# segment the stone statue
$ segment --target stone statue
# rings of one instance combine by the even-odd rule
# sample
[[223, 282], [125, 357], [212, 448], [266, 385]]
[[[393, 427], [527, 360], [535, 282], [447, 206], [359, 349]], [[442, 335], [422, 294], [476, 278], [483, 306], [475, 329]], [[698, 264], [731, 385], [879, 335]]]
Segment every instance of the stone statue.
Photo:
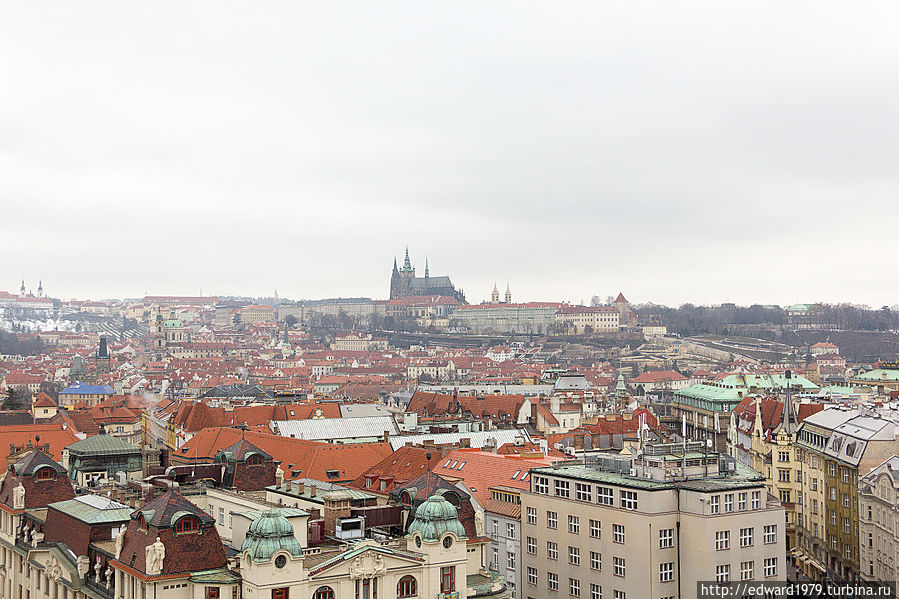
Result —
[[33, 530], [31, 535], [32, 539], [31, 540], [31, 544], [32, 548], [36, 548], [38, 544], [44, 540], [44, 533]]
[[26, 492], [24, 487], [20, 482], [13, 490], [13, 509], [25, 509], [25, 494]]
[[115, 557], [117, 560], [121, 558], [121, 554], [123, 547], [125, 539], [126, 526], [123, 522], [115, 538]]
[[275, 473], [276, 485], [276, 486], [280, 486], [283, 484], [284, 476], [284, 472], [279, 465], [276, 469]]
[[29, 524], [25, 524], [22, 531], [23, 541], [26, 544], [30, 544], [30, 538], [31, 529]]
[[111, 588], [112, 574], [113, 576], [113, 569], [109, 566], [107, 566], [105, 573], [106, 586], [107, 590]]
[[94, 569], [94, 578], [95, 584], [100, 584], [101, 575], [102, 571], [102, 565], [100, 557], [98, 556], [95, 562]]
[[374, 559], [374, 567], [371, 576], [374, 577], [383, 575], [386, 571], [386, 565], [384, 562], [383, 555], [377, 554]]
[[57, 558], [53, 555], [51, 555], [45, 565], [45, 572], [48, 578], [54, 581], [58, 581], [62, 574], [62, 569], [60, 564]]
[[475, 512], [474, 518], [476, 535], [480, 537], [484, 536], [485, 532], [485, 521], [484, 512], [482, 508], [478, 508]]
[[165, 547], [158, 536], [156, 537], [156, 541], [146, 548], [146, 573], [152, 575], [160, 574], [162, 570], [165, 554]]
[[88, 556], [84, 555], [77, 556], [77, 570], [80, 578], [83, 580], [88, 573], [90, 568], [90, 564]]
[[353, 561], [349, 569], [350, 578], [354, 580], [362, 578], [363, 574], [362, 562], [362, 558], [357, 556]]

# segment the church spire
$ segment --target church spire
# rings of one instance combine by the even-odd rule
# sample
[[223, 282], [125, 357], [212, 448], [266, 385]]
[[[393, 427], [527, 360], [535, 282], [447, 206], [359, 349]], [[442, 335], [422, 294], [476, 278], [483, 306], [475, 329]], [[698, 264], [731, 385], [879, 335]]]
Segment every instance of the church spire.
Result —
[[397, 262], [396, 257], [394, 257], [393, 272], [397, 272], [398, 270]]
[[498, 288], [496, 283], [495, 282], [491, 295], [491, 303], [495, 304], [499, 303], [499, 293]]
[[799, 423], [790, 395], [790, 386], [792, 375], [791, 370], [786, 370], [784, 375], [786, 386], [786, 395], [780, 424], [778, 429], [788, 435], [795, 433], [798, 428]]
[[21, 295], [23, 295], [23, 297], [26, 293], [26, 288], [24, 283], [24, 279], [23, 278], [20, 290]]
[[409, 253], [408, 247], [407, 245], [405, 252], [404, 264], [403, 269], [405, 271], [411, 271], [412, 269]]
[[507, 283], [507, 287], [505, 293], [505, 303], [510, 304], [512, 303], [512, 297], [510, 289], [510, 285], [511, 284]]
[[424, 274], [424, 278], [429, 278], [429, 270], [428, 259], [426, 256], [426, 262]]

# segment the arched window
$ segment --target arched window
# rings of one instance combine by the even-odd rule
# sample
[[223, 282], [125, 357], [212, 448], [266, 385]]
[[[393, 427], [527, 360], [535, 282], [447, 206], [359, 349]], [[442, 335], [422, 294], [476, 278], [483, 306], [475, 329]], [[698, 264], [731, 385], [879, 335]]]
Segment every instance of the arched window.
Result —
[[263, 458], [258, 454], [251, 454], [246, 458], [246, 463], [251, 466], [257, 466], [263, 464]]
[[407, 491], [403, 491], [400, 497], [401, 502], [403, 505], [410, 506], [412, 503], [411, 497], [409, 493]]
[[56, 478], [56, 473], [52, 468], [48, 467], [43, 467], [38, 469], [35, 473], [34, 477], [36, 481], [53, 480]]
[[397, 588], [397, 598], [400, 599], [413, 597], [417, 597], [417, 581], [412, 575], [406, 575], [399, 580]]
[[178, 520], [175, 525], [175, 533], [185, 533], [198, 532], [200, 529], [200, 523], [198, 519], [193, 517], [184, 517]]
[[328, 586], [321, 586], [316, 589], [313, 595], [313, 599], [335, 599], [335, 594], [332, 588]]
[[137, 525], [139, 529], [143, 530], [147, 530], [147, 527], [145, 518], [143, 514], [139, 514], [137, 521]]

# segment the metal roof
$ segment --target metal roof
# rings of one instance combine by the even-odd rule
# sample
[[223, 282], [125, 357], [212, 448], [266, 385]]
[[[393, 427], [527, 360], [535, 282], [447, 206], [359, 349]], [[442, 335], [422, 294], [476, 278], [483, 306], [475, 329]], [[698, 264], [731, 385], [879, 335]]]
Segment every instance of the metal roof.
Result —
[[517, 437], [523, 437], [528, 444], [533, 440], [525, 429], [502, 429], [500, 430], [473, 432], [420, 434], [397, 436], [391, 436], [389, 442], [394, 450], [407, 444], [421, 445], [425, 441], [433, 441], [437, 444], [456, 444], [462, 439], [470, 439], [471, 448], [482, 448], [490, 438], [496, 439], [497, 447], [510, 443], [514, 444]]
[[93, 455], [107, 455], [140, 454], [141, 451], [139, 447], [124, 440], [114, 436], [106, 434], [98, 434], [72, 444], [67, 447], [70, 453], [78, 455], [90, 454]]
[[281, 436], [309, 440], [322, 440], [349, 439], [365, 437], [382, 437], [385, 432], [391, 435], [399, 434], [399, 429], [392, 415], [352, 418], [334, 418], [280, 421], [273, 421], [271, 425], [273, 432]]
[[85, 495], [61, 502], [52, 503], [48, 506], [79, 520], [91, 524], [126, 522], [130, 519], [133, 508], [104, 497], [93, 495]]

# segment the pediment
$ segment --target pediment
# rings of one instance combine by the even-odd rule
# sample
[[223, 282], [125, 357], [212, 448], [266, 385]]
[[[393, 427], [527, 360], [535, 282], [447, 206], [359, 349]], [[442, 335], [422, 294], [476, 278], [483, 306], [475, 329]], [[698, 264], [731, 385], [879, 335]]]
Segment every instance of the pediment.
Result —
[[388, 571], [422, 565], [424, 558], [419, 554], [391, 547], [385, 547], [374, 541], [363, 541], [353, 548], [324, 561], [311, 568], [309, 572], [310, 580], [319, 577], [349, 577], [350, 579], [371, 578], [383, 575]]

